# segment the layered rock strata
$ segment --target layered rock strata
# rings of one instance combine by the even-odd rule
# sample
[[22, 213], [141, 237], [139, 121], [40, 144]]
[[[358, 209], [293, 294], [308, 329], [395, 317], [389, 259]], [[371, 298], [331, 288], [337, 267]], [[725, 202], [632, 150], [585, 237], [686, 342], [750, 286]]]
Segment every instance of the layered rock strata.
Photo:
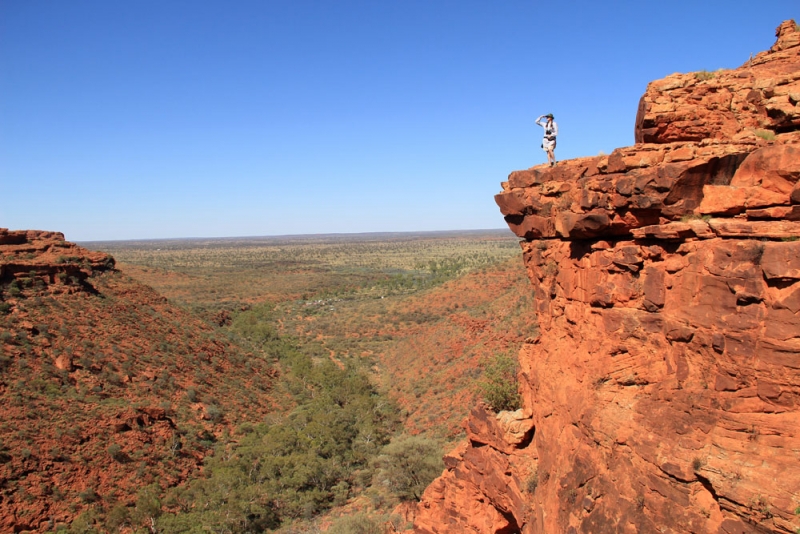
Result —
[[640, 104], [636, 124], [637, 145], [602, 156], [562, 162], [555, 168], [538, 167], [512, 173], [495, 199], [510, 228], [519, 236], [535, 297], [541, 336], [524, 346], [519, 356], [523, 412], [496, 416], [478, 407], [467, 422], [468, 440], [446, 457], [447, 470], [426, 490], [417, 512], [416, 533], [696, 532], [705, 533], [795, 532], [800, 526], [800, 265], [800, 32], [792, 20], [778, 27], [776, 45], [732, 72], [675, 75], [650, 84]]
[[40, 290], [46, 288], [50, 293], [69, 292], [83, 289], [82, 283], [94, 273], [114, 269], [115, 261], [113, 257], [103, 252], [90, 251], [70, 242], [65, 241], [64, 234], [57, 232], [30, 230], [16, 231], [0, 228], [0, 284], [29, 285], [38, 285]]

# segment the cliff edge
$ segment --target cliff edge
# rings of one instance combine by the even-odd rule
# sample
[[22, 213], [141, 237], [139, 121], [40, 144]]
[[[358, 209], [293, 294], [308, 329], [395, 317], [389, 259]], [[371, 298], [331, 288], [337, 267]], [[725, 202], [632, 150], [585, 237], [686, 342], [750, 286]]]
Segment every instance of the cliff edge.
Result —
[[793, 20], [780, 24], [775, 45], [734, 70], [673, 75], [650, 84], [640, 102], [635, 125], [636, 145], [602, 156], [578, 159], [512, 173], [495, 199], [511, 230], [520, 237], [525, 263], [534, 291], [541, 336], [525, 345], [519, 356], [523, 410], [497, 415], [477, 406], [467, 423], [468, 439], [446, 457], [446, 472], [427, 489], [417, 510], [416, 533], [610, 532], [793, 533], [800, 527], [800, 329], [800, 33]]

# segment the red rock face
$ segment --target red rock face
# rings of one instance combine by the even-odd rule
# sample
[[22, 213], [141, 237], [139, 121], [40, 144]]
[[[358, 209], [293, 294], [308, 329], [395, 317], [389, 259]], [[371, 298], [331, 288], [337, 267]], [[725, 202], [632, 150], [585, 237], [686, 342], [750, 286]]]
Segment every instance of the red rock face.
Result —
[[[800, 522], [800, 374], [800, 121], [800, 35], [793, 21], [780, 25], [777, 44], [739, 68], [702, 81], [691, 75], [675, 75], [649, 85], [637, 121], [637, 144], [602, 157], [586, 158], [512, 173], [495, 199], [511, 229], [521, 238], [525, 263], [532, 281], [541, 336], [522, 348], [520, 382], [530, 434], [520, 440], [507, 432], [508, 417], [475, 410], [467, 424], [469, 439], [446, 458], [447, 470], [426, 491], [416, 513], [415, 531], [426, 533], [691, 532], [704, 533], [795, 532]], [[770, 141], [754, 134], [761, 127], [777, 133]]]
[[770, 50], [753, 56], [740, 69], [672, 75], [650, 84], [640, 102], [636, 120], [635, 137], [637, 143], [666, 143], [680, 141], [699, 141], [705, 139], [736, 139], [749, 137], [759, 129], [780, 133], [796, 130], [800, 124], [800, 109], [796, 106], [800, 98], [800, 75], [797, 71], [797, 48], [800, 44], [800, 34], [794, 21], [785, 21], [776, 30], [777, 42]]
[[9, 282], [15, 279], [30, 278], [49, 288], [50, 293], [70, 292], [81, 289], [80, 283], [94, 273], [112, 269], [115, 264], [114, 258], [105, 253], [88, 250], [66, 241], [62, 233], [36, 230], [16, 231], [0, 228], [0, 282]]

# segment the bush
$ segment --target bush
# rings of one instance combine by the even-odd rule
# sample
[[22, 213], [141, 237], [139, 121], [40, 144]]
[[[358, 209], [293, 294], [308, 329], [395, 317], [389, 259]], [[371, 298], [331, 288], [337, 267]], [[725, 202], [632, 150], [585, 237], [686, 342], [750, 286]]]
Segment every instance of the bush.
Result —
[[80, 500], [84, 503], [91, 503], [96, 502], [99, 498], [99, 497], [93, 488], [89, 488], [84, 491], [80, 492], [79, 495]]
[[107, 451], [110, 456], [115, 460], [121, 462], [125, 459], [126, 455], [122, 450], [120, 445], [113, 443], [108, 447]]
[[384, 485], [396, 496], [402, 500], [419, 500], [424, 490], [436, 477], [440, 475], [444, 467], [441, 448], [435, 441], [419, 436], [402, 435], [384, 447], [380, 456], [375, 460], [375, 464], [379, 469], [377, 476], [380, 484]]
[[157, 518], [162, 514], [161, 503], [160, 499], [161, 489], [157, 484], [152, 484], [140, 489], [137, 493], [137, 497], [134, 510], [134, 517], [135, 521], [142, 525], [152, 524], [153, 520]]
[[759, 129], [752, 131], [756, 136], [767, 141], [771, 141], [775, 140], [776, 136], [774, 132], [769, 130], [763, 130]]
[[119, 531], [120, 528], [128, 524], [130, 520], [130, 511], [124, 504], [118, 503], [110, 510], [105, 519], [105, 526], [111, 531]]
[[14, 297], [18, 297], [21, 293], [20, 282], [17, 280], [13, 280], [10, 284], [7, 291], [8, 295]]
[[515, 411], [521, 406], [521, 398], [519, 393], [517, 380], [518, 366], [514, 358], [505, 354], [496, 356], [486, 367], [483, 374], [484, 380], [478, 384], [484, 400], [492, 410], [498, 412], [504, 410]]
[[95, 528], [95, 524], [98, 520], [97, 513], [94, 509], [89, 509], [78, 516], [71, 524], [68, 530], [69, 534], [96, 534], [100, 531]]
[[222, 408], [215, 404], [211, 404], [206, 406], [206, 413], [208, 417], [211, 421], [216, 423], [220, 422], [223, 418], [224, 414]]

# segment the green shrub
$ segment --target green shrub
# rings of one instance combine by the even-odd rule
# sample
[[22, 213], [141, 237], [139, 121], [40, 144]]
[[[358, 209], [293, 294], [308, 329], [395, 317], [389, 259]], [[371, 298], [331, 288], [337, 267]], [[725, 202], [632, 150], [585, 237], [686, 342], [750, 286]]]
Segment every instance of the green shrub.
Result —
[[701, 220], [707, 222], [712, 218], [711, 215], [701, 215], [693, 213], [688, 213], [681, 216], [680, 221], [683, 222], [687, 222], [695, 220]]
[[129, 523], [130, 517], [130, 510], [123, 504], [116, 504], [105, 517], [105, 526], [111, 531], [118, 531], [123, 527]]
[[506, 354], [499, 354], [484, 368], [483, 380], [478, 384], [484, 400], [491, 409], [497, 412], [504, 410], [515, 411], [521, 406], [521, 397], [519, 393], [517, 380], [518, 366], [514, 358]]
[[68, 530], [69, 534], [97, 534], [101, 531], [95, 528], [95, 524], [98, 519], [96, 510], [92, 509], [89, 509], [78, 516], [71, 524]]
[[770, 130], [759, 129], [752, 131], [756, 136], [762, 139], [769, 141], [774, 141], [776, 137], [775, 133]]
[[21, 290], [19, 286], [19, 284], [17, 280], [13, 280], [9, 286], [8, 290], [8, 294], [13, 297], [17, 297], [21, 294]]
[[139, 524], [143, 525], [152, 524], [152, 521], [157, 518], [162, 514], [162, 507], [160, 499], [161, 489], [157, 484], [152, 484], [140, 489], [137, 493], [137, 497], [134, 512], [134, 518]]
[[113, 442], [107, 449], [108, 454], [115, 460], [121, 462], [125, 459], [126, 454], [122, 451], [121, 446]]
[[98, 501], [99, 497], [93, 488], [89, 488], [79, 493], [79, 497], [83, 503], [92, 503]]
[[444, 467], [441, 448], [435, 441], [419, 436], [401, 435], [383, 448], [380, 456], [373, 462], [379, 470], [377, 476], [380, 484], [386, 487], [396, 496], [402, 500], [419, 500], [424, 490], [436, 477], [440, 475]]
[[700, 81], [704, 81], [709, 80], [714, 78], [716, 74], [714, 72], [710, 72], [706, 70], [701, 70], [703, 71], [698, 71], [694, 73], [695, 78]]
[[214, 422], [220, 422], [223, 418], [224, 413], [222, 409], [218, 405], [212, 404], [206, 407], [206, 413], [210, 420]]

